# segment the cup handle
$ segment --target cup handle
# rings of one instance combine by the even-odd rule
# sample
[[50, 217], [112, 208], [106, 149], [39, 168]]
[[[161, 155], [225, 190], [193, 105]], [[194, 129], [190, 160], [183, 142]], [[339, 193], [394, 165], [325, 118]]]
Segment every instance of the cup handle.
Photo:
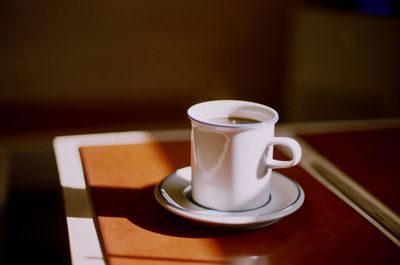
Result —
[[[278, 168], [286, 168], [294, 166], [299, 163], [302, 155], [302, 151], [300, 146], [298, 142], [295, 140], [291, 138], [283, 137], [274, 137], [267, 145], [266, 151], [265, 156], [266, 154], [266, 166], [271, 169]], [[282, 145], [286, 147], [291, 151], [292, 155], [292, 159], [290, 160], [277, 160], [272, 158], [272, 154], [267, 151], [274, 145]]]

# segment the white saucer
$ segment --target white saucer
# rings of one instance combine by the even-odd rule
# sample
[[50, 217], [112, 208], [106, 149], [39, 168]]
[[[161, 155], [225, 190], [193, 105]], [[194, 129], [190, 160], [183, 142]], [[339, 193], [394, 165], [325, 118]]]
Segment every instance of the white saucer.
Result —
[[233, 212], [213, 210], [201, 206], [197, 204], [190, 198], [191, 180], [191, 166], [180, 169], [168, 176], [156, 186], [154, 191], [157, 201], [166, 209], [175, 214], [193, 221], [208, 225], [219, 226], [232, 229], [251, 229], [266, 226], [271, 224], [282, 218], [291, 214], [300, 208], [304, 201], [305, 195], [300, 185], [283, 175], [273, 171], [271, 179], [271, 196], [269, 201], [265, 205], [253, 210]]

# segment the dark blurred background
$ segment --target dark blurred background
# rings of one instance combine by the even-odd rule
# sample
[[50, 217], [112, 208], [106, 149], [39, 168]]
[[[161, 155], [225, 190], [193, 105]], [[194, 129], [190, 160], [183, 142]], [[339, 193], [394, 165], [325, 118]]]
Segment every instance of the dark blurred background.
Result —
[[100, 1], [2, 0], [0, 4], [0, 242], [0, 264], [19, 264], [27, 262], [70, 264], [63, 205], [51, 140], [56, 135], [131, 130], [189, 127], [185, 109], [191, 105], [204, 100], [231, 98], [255, 101], [272, 106], [279, 112], [281, 122], [369, 119], [387, 119], [400, 117], [400, 34], [399, 1], [325, 0], [306, 1], [252, 0], [223, 0], [215, 1], [193, 0], [128, 0]]

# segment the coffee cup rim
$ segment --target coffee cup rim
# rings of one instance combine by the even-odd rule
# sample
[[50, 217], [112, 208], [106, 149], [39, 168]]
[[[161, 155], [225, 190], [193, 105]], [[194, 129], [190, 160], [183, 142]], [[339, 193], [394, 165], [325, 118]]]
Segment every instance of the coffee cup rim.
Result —
[[[195, 104], [188, 108], [187, 113], [190, 120], [197, 123], [214, 127], [235, 128], [244, 128], [264, 127], [262, 126], [273, 124], [277, 122], [279, 118], [277, 111], [270, 107], [256, 102], [240, 100], [212, 100], [210, 101], [206, 101]], [[243, 118], [248, 118], [255, 119], [260, 122], [255, 123], [237, 124], [229, 124], [217, 122], [211, 122], [210, 118], [216, 118], [220, 116], [224, 116], [228, 117], [233, 115], [227, 113], [236, 112], [242, 114], [235, 114], [238, 116], [243, 116]], [[209, 109], [214, 106], [214, 111]], [[221, 115], [216, 114], [215, 112], [220, 113]], [[218, 108], [218, 106], [225, 106], [223, 107]]]

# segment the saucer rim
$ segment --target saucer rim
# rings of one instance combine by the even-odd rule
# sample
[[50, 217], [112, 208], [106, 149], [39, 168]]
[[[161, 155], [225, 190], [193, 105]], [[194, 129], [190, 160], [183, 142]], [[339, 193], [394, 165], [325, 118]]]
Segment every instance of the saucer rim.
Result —
[[[162, 207], [171, 212], [186, 219], [204, 224], [216, 226], [222, 226], [232, 228], [256, 228], [269, 225], [297, 211], [302, 205], [304, 203], [305, 195], [303, 190], [299, 184], [288, 177], [278, 172], [272, 172], [273, 175], [285, 178], [297, 188], [297, 196], [289, 205], [277, 210], [256, 215], [254, 215], [255, 210], [260, 211], [261, 208], [267, 207], [268, 203], [259, 208], [245, 211], [234, 212], [228, 211], [220, 211], [201, 207], [201, 205], [195, 205], [200, 208], [195, 210], [185, 208], [173, 201], [171, 203], [172, 198], [166, 198], [163, 194], [162, 188], [167, 180], [173, 177], [176, 177], [178, 170], [190, 170], [190, 166], [177, 169], [166, 177], [155, 186], [154, 191], [155, 198]], [[182, 189], [182, 193], [191, 185], [189, 184]], [[237, 213], [250, 213], [247, 215], [242, 215], [238, 216]], [[192, 178], [189, 175], [189, 180]], [[185, 196], [189, 201], [191, 200]]]

